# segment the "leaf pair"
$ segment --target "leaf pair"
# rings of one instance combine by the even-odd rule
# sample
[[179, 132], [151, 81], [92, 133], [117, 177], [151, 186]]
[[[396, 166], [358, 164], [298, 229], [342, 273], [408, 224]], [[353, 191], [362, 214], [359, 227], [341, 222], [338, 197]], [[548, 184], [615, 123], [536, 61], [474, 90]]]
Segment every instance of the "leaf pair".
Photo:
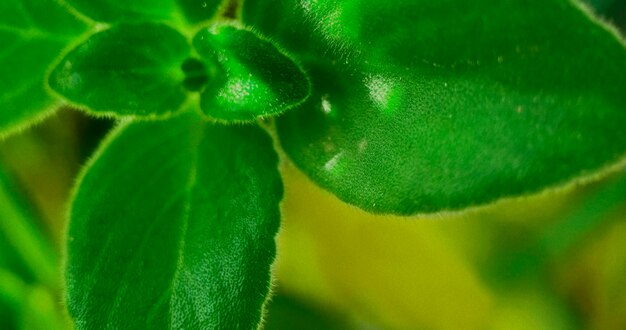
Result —
[[[176, 112], [184, 105], [189, 92], [199, 91], [201, 95], [200, 107], [204, 113], [216, 119], [227, 121], [250, 121], [254, 119], [279, 113], [299, 103], [307, 97], [310, 89], [308, 80], [298, 66], [269, 42], [259, 38], [253, 32], [227, 25], [219, 25], [201, 30], [193, 40], [193, 50], [181, 34], [166, 25], [150, 23], [120, 23], [107, 30], [93, 35], [69, 53], [52, 72], [50, 80], [51, 87], [73, 102], [84, 105], [94, 113], [116, 116], [132, 115], [137, 116], [161, 116]], [[201, 60], [190, 58], [195, 50], [201, 56]]]

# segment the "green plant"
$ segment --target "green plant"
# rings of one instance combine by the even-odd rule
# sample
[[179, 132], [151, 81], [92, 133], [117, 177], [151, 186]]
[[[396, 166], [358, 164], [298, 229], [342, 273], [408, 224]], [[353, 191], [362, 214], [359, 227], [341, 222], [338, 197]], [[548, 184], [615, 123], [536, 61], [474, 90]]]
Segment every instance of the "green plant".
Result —
[[283, 192], [273, 141], [278, 142], [292, 161], [312, 180], [344, 201], [371, 212], [404, 215], [463, 210], [511, 197], [522, 196], [597, 175], [623, 158], [626, 144], [622, 128], [626, 122], [626, 52], [621, 38], [576, 2], [566, 0], [536, 1], [327, 1], [303, 0], [226, 2], [189, 0], [167, 1], [12, 0], [0, 3], [0, 40], [5, 47], [0, 54], [1, 127], [6, 135], [32, 124], [65, 103], [96, 116], [114, 117], [118, 123], [80, 175], [71, 204], [67, 241], [66, 279], [67, 305], [76, 327], [151, 328], [254, 328], [259, 325], [270, 288], [270, 267], [275, 255], [274, 238], [280, 226], [279, 205]]

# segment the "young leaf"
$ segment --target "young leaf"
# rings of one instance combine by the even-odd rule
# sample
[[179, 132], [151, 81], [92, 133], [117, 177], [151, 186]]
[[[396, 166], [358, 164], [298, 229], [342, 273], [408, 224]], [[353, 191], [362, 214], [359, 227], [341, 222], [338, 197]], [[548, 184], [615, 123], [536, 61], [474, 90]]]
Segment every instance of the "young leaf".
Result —
[[179, 8], [186, 17], [186, 20], [191, 23], [197, 23], [212, 18], [215, 14], [221, 2], [220, 0], [135, 0], [131, 1], [123, 0], [103, 0], [99, 1], [87, 0], [65, 0], [78, 10], [96, 21], [107, 22], [134, 21], [152, 21], [179, 20]]
[[223, 79], [215, 79], [208, 84], [202, 93], [201, 108], [208, 115], [217, 119], [229, 121], [248, 121], [278, 114], [304, 101], [310, 92], [310, 83], [300, 67], [270, 42], [261, 38], [253, 32], [226, 25], [221, 25], [201, 30], [194, 38], [193, 45], [201, 55], [210, 61], [219, 63], [224, 73]]
[[[569, 0], [498, 1], [355, 1], [245, 1], [243, 20], [277, 41], [302, 61], [313, 82], [313, 93], [306, 103], [278, 120], [278, 131], [282, 146], [297, 165], [315, 181], [344, 200], [372, 212], [406, 214], [464, 208], [487, 203], [500, 198], [535, 192], [593, 172], [623, 157], [626, 150], [626, 110], [626, 53], [623, 42]], [[281, 25], [275, 22], [276, 15], [281, 15]], [[277, 14], [264, 15], [269, 10]]]
[[275, 255], [275, 237], [279, 224], [279, 202], [282, 196], [282, 185], [277, 169], [277, 158], [268, 135], [257, 126], [218, 126], [202, 121], [197, 114], [188, 114], [157, 122], [128, 122], [117, 129], [102, 146], [80, 181], [72, 206], [69, 228], [68, 253], [66, 274], [69, 310], [78, 329], [98, 327], [114, 328], [183, 329], [253, 329], [260, 323], [262, 307], [270, 287], [270, 267]]
[[62, 49], [85, 30], [85, 24], [70, 14], [54, 0], [2, 0], [0, 4], [0, 57], [0, 137], [7, 133], [23, 127], [52, 110], [56, 107], [56, 101], [46, 93], [44, 79], [46, 71]]
[[181, 66], [190, 55], [190, 47], [185, 38], [176, 31], [166, 25], [154, 23], [120, 23], [107, 30], [95, 34], [68, 53], [52, 72], [49, 81], [51, 88], [73, 102], [85, 106], [97, 114], [122, 115], [162, 115], [176, 111], [187, 97], [183, 86], [184, 75]]

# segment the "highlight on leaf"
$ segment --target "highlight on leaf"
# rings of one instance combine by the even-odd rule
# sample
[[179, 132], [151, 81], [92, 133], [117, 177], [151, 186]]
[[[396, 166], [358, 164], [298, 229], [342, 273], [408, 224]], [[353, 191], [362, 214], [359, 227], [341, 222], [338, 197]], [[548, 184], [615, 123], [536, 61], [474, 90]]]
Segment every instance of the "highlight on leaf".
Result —
[[[270, 37], [300, 60], [313, 82], [313, 92], [306, 102], [277, 120], [278, 135], [287, 154], [314, 181], [343, 200], [371, 212], [406, 215], [464, 209], [487, 204], [503, 198], [522, 196], [565, 184], [608, 167], [626, 157], [626, 110], [626, 49], [614, 32], [599, 24], [571, 0], [498, 1], [481, 0], [468, 2], [453, 0], [435, 1], [335, 1], [245, 1], [242, 16], [244, 22]], [[281, 16], [281, 25], [276, 23], [269, 10]]]
[[201, 99], [201, 108], [204, 113], [213, 118], [224, 121], [248, 121], [280, 114], [303, 102], [310, 94], [310, 81], [299, 65], [271, 42], [250, 30], [219, 24], [201, 30], [193, 39], [193, 45], [200, 55], [208, 61], [219, 63], [224, 73], [223, 79], [216, 79], [208, 83], [202, 92]]

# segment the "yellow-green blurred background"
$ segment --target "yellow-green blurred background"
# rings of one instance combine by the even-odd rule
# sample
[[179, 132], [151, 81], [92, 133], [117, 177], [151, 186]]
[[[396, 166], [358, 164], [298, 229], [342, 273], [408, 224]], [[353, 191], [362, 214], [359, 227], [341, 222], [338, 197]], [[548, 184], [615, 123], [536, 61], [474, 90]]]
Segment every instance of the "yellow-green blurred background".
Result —
[[[286, 191], [283, 207], [283, 225], [278, 238], [278, 257], [274, 267], [274, 296], [268, 304], [264, 322], [268, 329], [626, 329], [626, 167], [618, 166], [602, 178], [524, 198], [518, 198], [462, 213], [410, 218], [371, 215], [345, 204], [315, 186], [283, 156], [282, 165]], [[71, 326], [62, 306], [62, 254], [66, 207], [74, 178], [101, 138], [113, 124], [109, 121], [90, 119], [71, 109], [61, 110], [35, 127], [0, 142], [0, 329], [63, 329]], [[598, 0], [591, 1], [600, 13], [620, 26], [626, 26], [626, 5], [624, 1]]]

